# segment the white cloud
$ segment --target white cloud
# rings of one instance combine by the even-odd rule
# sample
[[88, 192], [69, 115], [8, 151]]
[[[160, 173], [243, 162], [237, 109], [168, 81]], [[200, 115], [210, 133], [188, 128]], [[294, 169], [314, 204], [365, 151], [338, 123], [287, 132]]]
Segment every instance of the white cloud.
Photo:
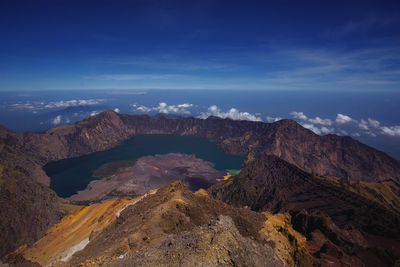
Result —
[[296, 112], [294, 111], [289, 114], [292, 115], [294, 118], [303, 120], [307, 120], [309, 118], [302, 112]]
[[320, 128], [321, 133], [325, 134], [329, 134], [334, 133], [335, 129], [333, 128], [328, 128], [324, 126]]
[[280, 117], [274, 117], [266, 116], [266, 121], [270, 123], [278, 121], [283, 119]]
[[321, 133], [322, 133], [320, 129], [314, 125], [309, 123], [306, 123], [302, 124], [303, 127], [308, 129], [312, 131], [316, 134], [321, 135]]
[[193, 104], [185, 103], [184, 104], [180, 104], [176, 106], [179, 108], [188, 108], [193, 106]]
[[[327, 119], [323, 119], [318, 116], [314, 118], [309, 118], [302, 112], [292, 112], [289, 114], [298, 120], [300, 120], [300, 124], [304, 127], [311, 130], [315, 133], [320, 135], [325, 134], [335, 133], [339, 135], [349, 135], [350, 132], [351, 136], [358, 137], [363, 135], [372, 136], [374, 137], [380, 135], [394, 136], [395, 137], [400, 136], [400, 126], [382, 126], [380, 121], [370, 118], [357, 120], [350, 117], [350, 116], [338, 113], [335, 120]], [[273, 122], [275, 118], [271, 117], [267, 117], [267, 122]], [[323, 127], [319, 127], [318, 125], [323, 125]]]
[[73, 106], [86, 106], [97, 105], [105, 101], [105, 99], [71, 99], [73, 100], [49, 101], [51, 102], [38, 101], [34, 101], [32, 102], [28, 101], [24, 103], [22, 102], [14, 103], [9, 105], [11, 109], [19, 109], [19, 110], [23, 109], [28, 110], [35, 114], [36, 114], [40, 111], [47, 109], [60, 108], [65, 108]]
[[186, 108], [189, 108], [193, 106], [193, 104], [186, 103], [177, 105], [168, 105], [168, 104], [164, 102], [160, 102], [158, 107], [155, 107], [154, 110], [158, 111], [158, 112], [167, 114], [171, 113], [184, 114], [188, 114], [192, 113]]
[[312, 122], [311, 123], [323, 125], [327, 126], [331, 126], [332, 124], [332, 120], [328, 119], [322, 119], [319, 117], [315, 117], [313, 120], [311, 117], [308, 121]]
[[350, 117], [346, 115], [340, 114], [341, 113], [337, 114], [336, 121], [336, 123], [343, 124], [348, 123], [354, 120]]
[[100, 113], [101, 112], [95, 110], [91, 112], [90, 115], [90, 116], [94, 116]]
[[114, 112], [119, 113], [120, 113], [120, 109], [119, 108], [115, 108], [114, 111]]
[[227, 118], [235, 120], [239, 120], [258, 121], [262, 121], [262, 119], [261, 118], [247, 112], [242, 112], [232, 107], [229, 111], [225, 112], [221, 111], [216, 105], [213, 105], [209, 107], [207, 112], [202, 112], [199, 117], [204, 119], [210, 117], [208, 116], [213, 116], [223, 118]]
[[313, 118], [309, 118], [302, 112], [298, 112], [294, 111], [289, 114], [292, 116], [296, 119], [300, 119], [301, 120], [310, 122], [312, 124], [317, 124], [327, 126], [331, 126], [332, 124], [332, 120], [328, 119], [323, 119], [317, 116], [318, 117]]
[[389, 127], [385, 126], [380, 128], [382, 133], [385, 135], [392, 136], [400, 136], [400, 126], [391, 126]]
[[361, 119], [359, 123], [357, 124], [360, 130], [362, 130], [364, 135], [375, 136], [380, 135], [378, 134], [396, 137], [400, 136], [400, 126], [395, 126], [397, 125], [391, 126], [381, 126], [381, 123], [377, 120], [370, 118], [366, 119], [368, 120]]
[[59, 125], [61, 123], [62, 117], [63, 116], [59, 115], [57, 116], [52, 120], [52, 124], [55, 125]]
[[158, 106], [152, 107], [148, 107], [143, 105], [139, 106], [135, 104], [130, 105], [137, 111], [142, 111], [140, 112], [148, 113], [154, 111], [161, 113], [168, 114], [191, 114], [191, 112], [187, 109], [193, 107], [193, 104], [187, 103], [180, 104], [176, 105], [169, 105], [165, 102], [161, 102]]
[[64, 108], [74, 106], [81, 106], [96, 105], [101, 103], [104, 102], [104, 99], [90, 99], [84, 100], [86, 99], [79, 99], [81, 100], [76, 100], [58, 101], [50, 102], [43, 107], [46, 108]]
[[301, 123], [301, 124], [303, 127], [308, 129], [319, 135], [326, 134], [331, 134], [335, 132], [335, 129], [333, 128], [329, 128], [324, 126], [320, 127], [320, 128], [311, 123]]
[[376, 128], [379, 128], [380, 126], [380, 122], [376, 120], [369, 118], [368, 117], [368, 121], [370, 125]]
[[369, 131], [369, 129], [368, 122], [362, 119], [361, 120], [359, 124], [358, 122], [358, 125], [360, 129], [365, 131]]
[[381, 127], [379, 121], [369, 118], [368, 119], [368, 120], [361, 119], [359, 123], [357, 124], [360, 130], [364, 131], [363, 133], [370, 136], [376, 136], [379, 134], [392, 135], [393, 133], [391, 130], [396, 126], [388, 127]]

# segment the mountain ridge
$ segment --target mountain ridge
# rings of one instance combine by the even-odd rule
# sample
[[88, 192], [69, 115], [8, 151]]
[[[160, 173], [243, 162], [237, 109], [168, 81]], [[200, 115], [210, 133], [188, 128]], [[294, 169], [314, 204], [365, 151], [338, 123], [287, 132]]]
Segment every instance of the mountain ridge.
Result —
[[239, 174], [224, 182], [211, 186], [208, 190], [213, 197], [236, 207], [247, 207], [258, 212], [266, 211], [274, 213], [290, 213], [292, 227], [306, 237], [313, 255], [327, 252], [335, 254], [340, 258], [340, 254], [355, 255], [367, 266], [392, 266], [400, 257], [400, 242], [400, 232], [398, 228], [400, 221], [400, 213], [389, 205], [368, 198], [361, 194], [357, 194], [346, 187], [340, 187], [306, 172], [291, 164], [273, 155], [261, 155], [247, 162]]
[[[24, 144], [29, 146], [43, 156], [47, 162], [70, 157], [74, 157], [110, 148], [131, 137], [138, 134], [165, 134], [192, 135], [206, 138], [218, 144], [225, 152], [245, 156], [257, 154], [261, 152], [275, 155], [309, 172], [348, 178], [352, 180], [363, 180], [368, 181], [375, 180], [394, 179], [400, 182], [400, 162], [384, 153], [359, 142], [351, 138], [334, 135], [319, 136], [292, 120], [286, 119], [272, 123], [241, 121], [236, 121], [228, 119], [210, 118], [205, 120], [190, 117], [168, 118], [160, 116], [152, 117], [145, 115], [133, 115], [119, 114], [112, 111], [106, 111], [94, 116], [88, 117], [74, 124], [51, 129], [44, 134], [24, 133]], [[32, 148], [32, 143], [36, 144]]]
[[[164, 134], [191, 135], [206, 138], [215, 143], [227, 153], [245, 156], [250, 159], [261, 153], [276, 155], [308, 172], [347, 178], [352, 180], [377, 181], [392, 179], [399, 181], [400, 162], [381, 152], [350, 138], [331, 135], [321, 137], [291, 120], [283, 120], [273, 123], [266, 123], [214, 118], [200, 119], [190, 117], [168, 118], [162, 116], [152, 117], [145, 115], [133, 115], [119, 114], [113, 111], [105, 111], [97, 115], [88, 117], [74, 124], [51, 129], [44, 133], [30, 133], [16, 134], [4, 127], [0, 127], [0, 142], [1, 176], [0, 191], [5, 198], [0, 201], [4, 211], [14, 211], [20, 215], [8, 219], [6, 213], [0, 221], [0, 239], [9, 241], [0, 250], [0, 257], [25, 243], [31, 244], [43, 235], [45, 230], [60, 219], [65, 212], [63, 200], [59, 198], [48, 187], [50, 180], [41, 168], [47, 163], [66, 158], [75, 157], [114, 147], [127, 139], [139, 134]], [[32, 199], [42, 199], [37, 205], [25, 205], [23, 193], [27, 191], [33, 191]], [[12, 230], [9, 225], [32, 225], [33, 232], [30, 227], [22, 227]], [[41, 217], [37, 217], [38, 205], [43, 209]]]

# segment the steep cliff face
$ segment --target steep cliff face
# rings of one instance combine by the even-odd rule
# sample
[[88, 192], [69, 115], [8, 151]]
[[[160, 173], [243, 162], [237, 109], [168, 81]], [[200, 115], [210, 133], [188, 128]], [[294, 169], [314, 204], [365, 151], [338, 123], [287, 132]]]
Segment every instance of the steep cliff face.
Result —
[[22, 137], [23, 141], [24, 152], [34, 158], [40, 163], [44, 165], [48, 162], [67, 158], [80, 156], [94, 152], [108, 149], [115, 146], [133, 135], [133, 130], [127, 128], [121, 120], [119, 115], [112, 111], [106, 111], [96, 116], [88, 117], [72, 125], [67, 125], [52, 129], [43, 134], [37, 133], [24, 133]]
[[[400, 234], [399, 228], [400, 220], [399, 213], [380, 204], [344, 188], [333, 185], [310, 174], [283, 160], [271, 155], [261, 155], [246, 163], [240, 174], [229, 181], [212, 186], [209, 190], [212, 196], [225, 202], [239, 207], [247, 206], [256, 211], [288, 212], [292, 214], [292, 222], [295, 229], [306, 236], [311, 254], [316, 255], [325, 254], [326, 259], [340, 255], [345, 255], [342, 264], [359, 265], [360, 260], [368, 266], [374, 266], [364, 259], [369, 259], [382, 265], [394, 264], [395, 260], [400, 258], [400, 250], [393, 250], [393, 241], [399, 248]], [[356, 255], [358, 260], [352, 263], [353, 259], [347, 257], [350, 255]], [[386, 257], [381, 256], [378, 248], [381, 248]], [[375, 240], [381, 240], [378, 246]]]
[[2, 129], [0, 135], [0, 241], [0, 257], [13, 250], [23, 244], [31, 244], [43, 235], [46, 230], [60, 219], [69, 209], [69, 205], [46, 186], [48, 177], [44, 173], [34, 159], [26, 156], [23, 151], [22, 139], [20, 135], [17, 135], [9, 131]]
[[400, 224], [400, 217], [397, 212], [390, 210], [379, 204], [350, 191], [333, 185], [318, 178], [275, 156], [262, 155], [247, 163], [238, 175], [229, 181], [212, 186], [209, 190], [213, 196], [227, 203], [237, 206], [248, 206], [253, 210], [258, 211], [287, 212], [294, 210], [322, 211], [326, 213], [340, 226], [350, 223], [369, 232], [390, 237], [400, 238], [400, 231], [395, 225]]
[[[112, 111], [105, 111], [95, 116], [89, 117], [75, 124], [56, 128], [41, 134], [37, 133], [16, 134], [3, 127], [0, 128], [1, 145], [0, 150], [0, 190], [2, 194], [1, 206], [5, 216], [1, 216], [0, 223], [2, 229], [0, 238], [7, 241], [0, 250], [0, 255], [3, 255], [25, 242], [29, 243], [41, 236], [46, 228], [58, 220], [63, 209], [62, 201], [46, 186], [50, 181], [41, 168], [46, 163], [66, 158], [79, 156], [97, 151], [108, 149], [137, 134], [149, 134], [156, 133], [165, 134], [192, 135], [206, 138], [217, 143], [225, 152], [251, 157], [264, 153], [276, 155], [301, 168], [310, 172], [348, 178], [354, 180], [371, 181], [389, 179], [399, 181], [400, 163], [385, 154], [360, 143], [348, 137], [328, 136], [320, 137], [291, 120], [283, 120], [272, 124], [256, 122], [224, 120], [213, 117], [205, 120], [190, 118], [166, 118], [162, 116], [155, 117], [118, 114]], [[32, 199], [35, 205], [26, 205], [31, 201], [26, 198]], [[20, 230], [14, 230], [8, 225], [14, 225]], [[7, 193], [11, 187], [12, 196]], [[6, 216], [9, 212], [15, 216]], [[24, 194], [30, 191], [30, 195]], [[43, 211], [43, 207], [48, 207]]]

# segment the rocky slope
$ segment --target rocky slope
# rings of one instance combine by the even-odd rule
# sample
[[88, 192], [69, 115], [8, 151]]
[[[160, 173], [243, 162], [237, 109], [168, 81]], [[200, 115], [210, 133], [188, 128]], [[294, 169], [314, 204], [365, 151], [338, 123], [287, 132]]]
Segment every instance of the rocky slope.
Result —
[[382, 240], [365, 238], [361, 232], [353, 228], [340, 229], [325, 213], [300, 211], [289, 214], [262, 212], [254, 212], [247, 208], [234, 208], [210, 197], [204, 189], [193, 193], [177, 181], [166, 186], [149, 192], [143, 196], [133, 199], [117, 199], [76, 209], [49, 230], [44, 237], [30, 247], [24, 247], [15, 252], [11, 258], [15, 262], [34, 264], [61, 266], [91, 266], [95, 265], [118, 266], [295, 266], [393, 266], [396, 256], [383, 246]]
[[111, 200], [106, 202], [85, 207], [80, 207], [74, 210], [62, 219], [61, 221], [46, 232], [45, 236], [30, 247], [25, 246], [16, 251], [21, 254], [25, 259], [30, 261], [39, 263], [42, 266], [54, 265], [57, 261], [67, 261], [71, 259], [73, 254], [84, 247], [89, 241], [93, 233], [101, 231], [110, 224], [116, 220], [116, 213], [133, 200], [125, 198]]
[[234, 208], [209, 197], [204, 189], [193, 193], [178, 181], [156, 190], [152, 191], [140, 198], [116, 200], [80, 208], [72, 212], [59, 223], [51, 228], [43, 238], [30, 248], [26, 247], [17, 252], [31, 262], [38, 262], [42, 265], [55, 264], [59, 261], [68, 262], [65, 266], [88, 265], [137, 266], [301, 266], [310, 266], [314, 264], [328, 264], [326, 260], [313, 257], [308, 252], [305, 238], [291, 227], [289, 215], [274, 215], [254, 212], [248, 209]]
[[[212, 186], [209, 190], [213, 196], [229, 204], [240, 207], [247, 206], [256, 211], [287, 212], [292, 213], [292, 222], [295, 229], [307, 236], [309, 241], [314, 242], [311, 246], [316, 246], [315, 253], [325, 250], [337, 253], [354, 254], [363, 261], [365, 255], [384, 266], [394, 264], [395, 260], [400, 258], [400, 251], [392, 248], [392, 241], [400, 248], [400, 231], [398, 227], [400, 223], [400, 214], [395, 211], [351, 191], [334, 185], [318, 178], [275, 156], [267, 155], [261, 155], [247, 163], [238, 176], [234, 177], [229, 181]], [[377, 251], [378, 247], [386, 252], [387, 257], [380, 256]], [[381, 240], [378, 246], [376, 240]]]
[[353, 180], [376, 181], [391, 179], [399, 181], [400, 163], [384, 153], [357, 142], [349, 137], [329, 136], [318, 136], [291, 120], [283, 120], [272, 124], [256, 122], [224, 120], [216, 118], [211, 118], [204, 120], [192, 118], [166, 118], [162, 116], [155, 117], [117, 114], [111, 111], [105, 111], [95, 116], [89, 117], [77, 123], [52, 129], [44, 133], [32, 133], [16, 134], [0, 126], [0, 189], [1, 195], [0, 240], [8, 240], [0, 248], [0, 257], [25, 243], [30, 243], [42, 236], [46, 228], [58, 221], [65, 210], [62, 201], [48, 188], [49, 180], [41, 167], [47, 163], [65, 158], [74, 157], [110, 148], [137, 134], [152, 134], [152, 133], [200, 136], [215, 142], [228, 153], [238, 154], [251, 158], [261, 153], [273, 154], [309, 172], [340, 177], [346, 177]]
[[49, 179], [44, 173], [34, 159], [26, 156], [21, 145], [23, 142], [21, 136], [17, 135], [1, 127], [0, 132], [0, 241], [0, 257], [24, 244], [31, 244], [43, 235], [48, 228], [55, 223], [73, 207], [60, 198], [51, 190], [46, 185]]
[[377, 202], [382, 205], [399, 213], [400, 213], [400, 184], [392, 179], [378, 182], [370, 182], [350, 181], [345, 179], [341, 179], [333, 177], [318, 176], [317, 178], [321, 179], [330, 183], [336, 186], [350, 191], [360, 195], [370, 200]]

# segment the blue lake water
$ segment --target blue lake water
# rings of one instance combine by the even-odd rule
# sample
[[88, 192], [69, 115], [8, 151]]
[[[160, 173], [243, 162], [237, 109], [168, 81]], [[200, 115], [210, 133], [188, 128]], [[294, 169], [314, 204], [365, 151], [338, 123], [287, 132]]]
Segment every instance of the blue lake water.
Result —
[[48, 176], [52, 178], [50, 187], [61, 197], [67, 197], [85, 188], [89, 182], [98, 178], [92, 177], [92, 173], [103, 164], [110, 162], [121, 160], [133, 160], [148, 155], [175, 153], [193, 154], [197, 157], [214, 163], [214, 168], [218, 170], [240, 169], [243, 160], [241, 156], [227, 155], [214, 144], [203, 138], [188, 136], [160, 135], [140, 135], [127, 140], [117, 147], [104, 151], [94, 153], [76, 158], [67, 159], [47, 164], [44, 169]]

